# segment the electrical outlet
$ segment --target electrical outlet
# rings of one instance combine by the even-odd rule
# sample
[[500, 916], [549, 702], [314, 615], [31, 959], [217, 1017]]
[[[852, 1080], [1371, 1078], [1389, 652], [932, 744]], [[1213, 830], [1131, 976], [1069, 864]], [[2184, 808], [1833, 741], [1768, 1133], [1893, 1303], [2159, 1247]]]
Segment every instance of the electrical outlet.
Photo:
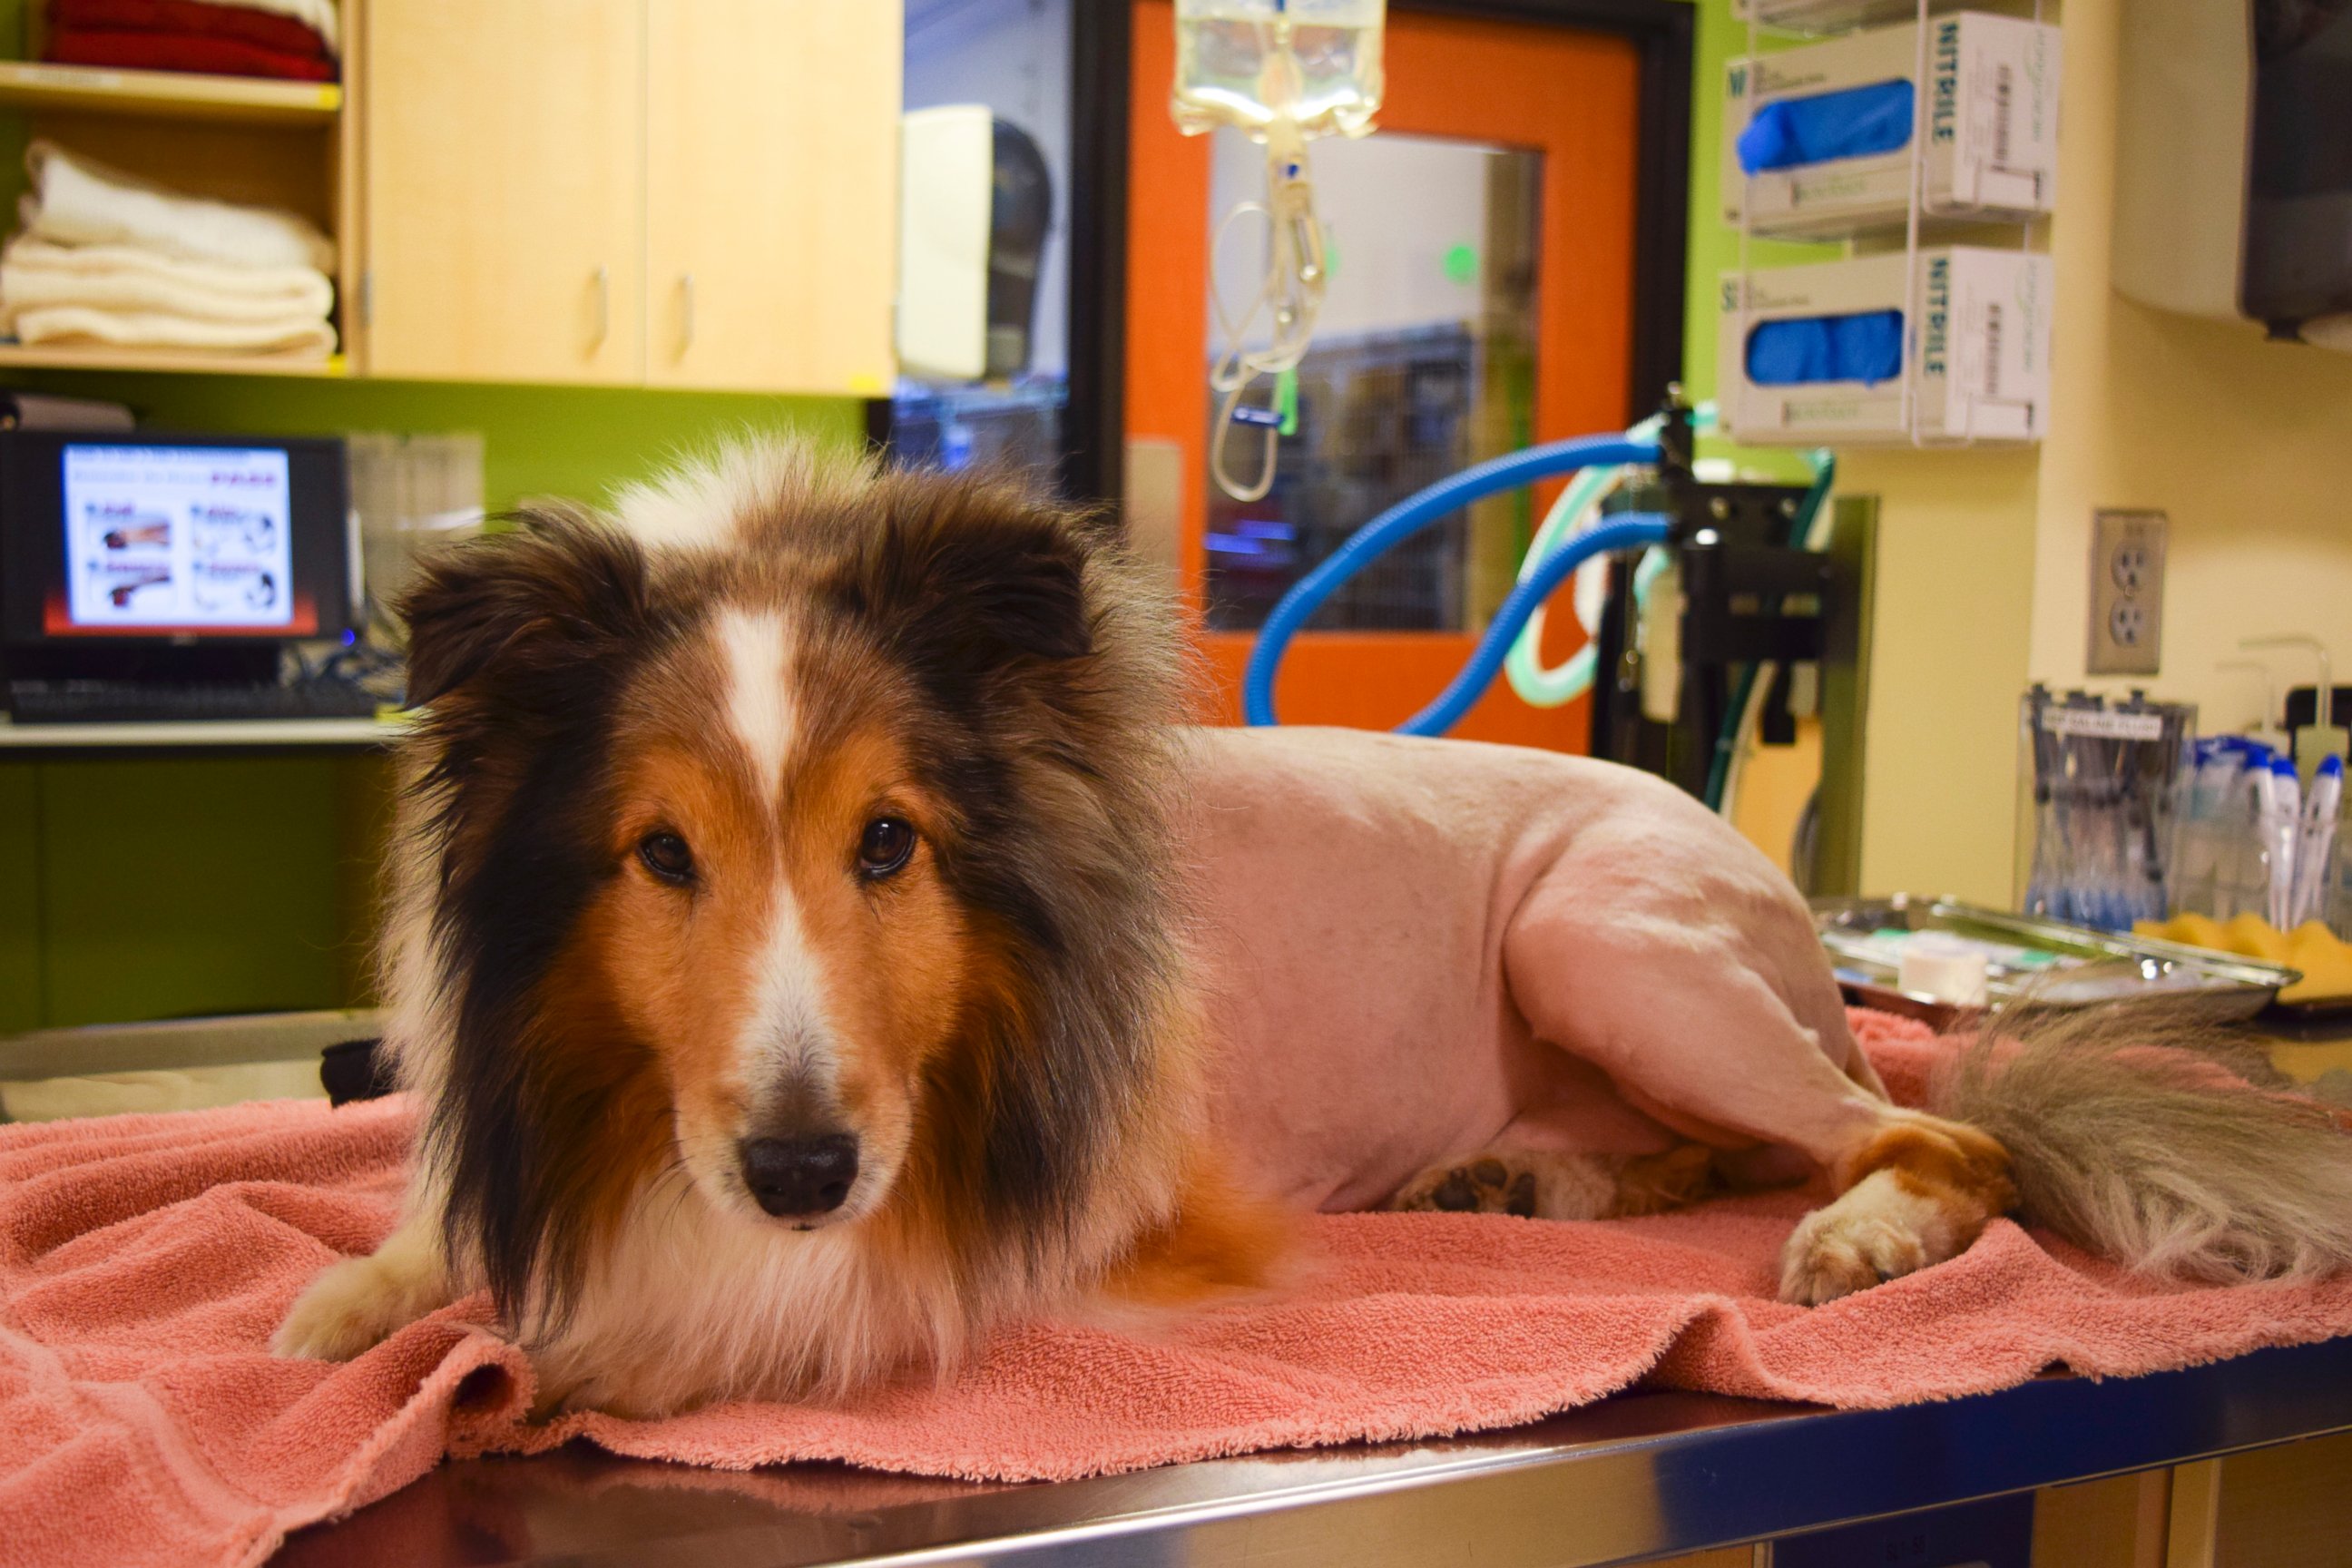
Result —
[[2160, 511], [2102, 510], [2095, 512], [2090, 576], [2091, 594], [2086, 668], [2089, 674], [2157, 674], [2160, 667], [2164, 565], [2168, 518]]

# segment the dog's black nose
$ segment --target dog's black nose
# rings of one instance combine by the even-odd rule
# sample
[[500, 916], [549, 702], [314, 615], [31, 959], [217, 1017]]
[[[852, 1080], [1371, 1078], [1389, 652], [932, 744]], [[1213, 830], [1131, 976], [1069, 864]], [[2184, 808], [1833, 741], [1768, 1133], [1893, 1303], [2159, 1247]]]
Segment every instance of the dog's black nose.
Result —
[[858, 1171], [858, 1144], [854, 1135], [836, 1134], [794, 1139], [761, 1138], [745, 1142], [740, 1152], [743, 1178], [763, 1211], [773, 1216], [803, 1215], [830, 1212], [844, 1204]]

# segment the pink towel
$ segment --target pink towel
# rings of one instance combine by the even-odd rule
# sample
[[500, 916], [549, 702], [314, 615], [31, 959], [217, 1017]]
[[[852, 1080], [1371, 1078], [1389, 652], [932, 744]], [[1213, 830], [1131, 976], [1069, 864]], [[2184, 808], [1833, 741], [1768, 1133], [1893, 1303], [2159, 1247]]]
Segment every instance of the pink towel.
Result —
[[[265, 1341], [296, 1291], [332, 1255], [368, 1248], [392, 1222], [412, 1113], [393, 1100], [335, 1110], [311, 1101], [0, 1129], [0, 1563], [254, 1563], [295, 1528], [383, 1497], [452, 1453], [544, 1449], [580, 1436], [622, 1454], [731, 1468], [818, 1457], [926, 1475], [1016, 1479], [1073, 1477], [1276, 1447], [1425, 1436], [1519, 1423], [1597, 1399], [1634, 1382], [1871, 1407], [2015, 1385], [2053, 1363], [2099, 1376], [2143, 1373], [2352, 1331], [2352, 1279], [2230, 1289], [2154, 1287], [2002, 1221], [1961, 1258], [1815, 1310], [1774, 1300], [1775, 1255], [1806, 1203], [1789, 1194], [1725, 1199], [1683, 1214], [1598, 1224], [1547, 1224], [1490, 1215], [1337, 1215], [1313, 1222], [1326, 1267], [1287, 1299], [1215, 1310], [1155, 1341], [1055, 1324], [1011, 1330], [951, 1386], [893, 1388], [842, 1408], [739, 1404], [653, 1424], [588, 1415], [528, 1426], [529, 1370], [488, 1330], [480, 1299], [446, 1309], [346, 1366], [275, 1361]], [[1856, 1026], [1898, 1098], [1914, 1098], [1938, 1047], [1915, 1025], [1859, 1014]]]

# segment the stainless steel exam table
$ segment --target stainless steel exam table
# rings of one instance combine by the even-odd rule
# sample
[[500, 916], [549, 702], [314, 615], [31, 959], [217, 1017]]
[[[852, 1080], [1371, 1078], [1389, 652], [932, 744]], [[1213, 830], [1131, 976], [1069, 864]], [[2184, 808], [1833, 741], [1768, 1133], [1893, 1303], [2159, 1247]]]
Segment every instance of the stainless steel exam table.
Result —
[[340, 1522], [299, 1533], [274, 1560], [278, 1568], [394, 1563], [433, 1568], [503, 1563], [769, 1568], [837, 1563], [1021, 1564], [1046, 1568], [1151, 1568], [1213, 1564], [1478, 1565], [1482, 1568], [1552, 1568], [1630, 1562], [2189, 1460], [2352, 1427], [2352, 1339], [2265, 1352], [2185, 1372], [2108, 1382], [2053, 1375], [1998, 1394], [1886, 1411], [1848, 1412], [1665, 1392], [1633, 1392], [1532, 1426], [1444, 1441], [1251, 1456], [1087, 1480], [1025, 1486], [966, 1485], [807, 1465], [730, 1475], [575, 1450], [536, 1458], [449, 1462], [402, 1492]]

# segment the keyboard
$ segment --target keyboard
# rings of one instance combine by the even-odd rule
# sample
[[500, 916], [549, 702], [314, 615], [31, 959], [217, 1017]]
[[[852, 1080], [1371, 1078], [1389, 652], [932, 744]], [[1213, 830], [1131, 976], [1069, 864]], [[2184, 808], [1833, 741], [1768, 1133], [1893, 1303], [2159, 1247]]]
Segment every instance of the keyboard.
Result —
[[375, 717], [381, 700], [355, 685], [324, 679], [290, 685], [142, 685], [110, 682], [15, 680], [9, 684], [10, 708], [18, 725], [45, 724], [236, 721]]

